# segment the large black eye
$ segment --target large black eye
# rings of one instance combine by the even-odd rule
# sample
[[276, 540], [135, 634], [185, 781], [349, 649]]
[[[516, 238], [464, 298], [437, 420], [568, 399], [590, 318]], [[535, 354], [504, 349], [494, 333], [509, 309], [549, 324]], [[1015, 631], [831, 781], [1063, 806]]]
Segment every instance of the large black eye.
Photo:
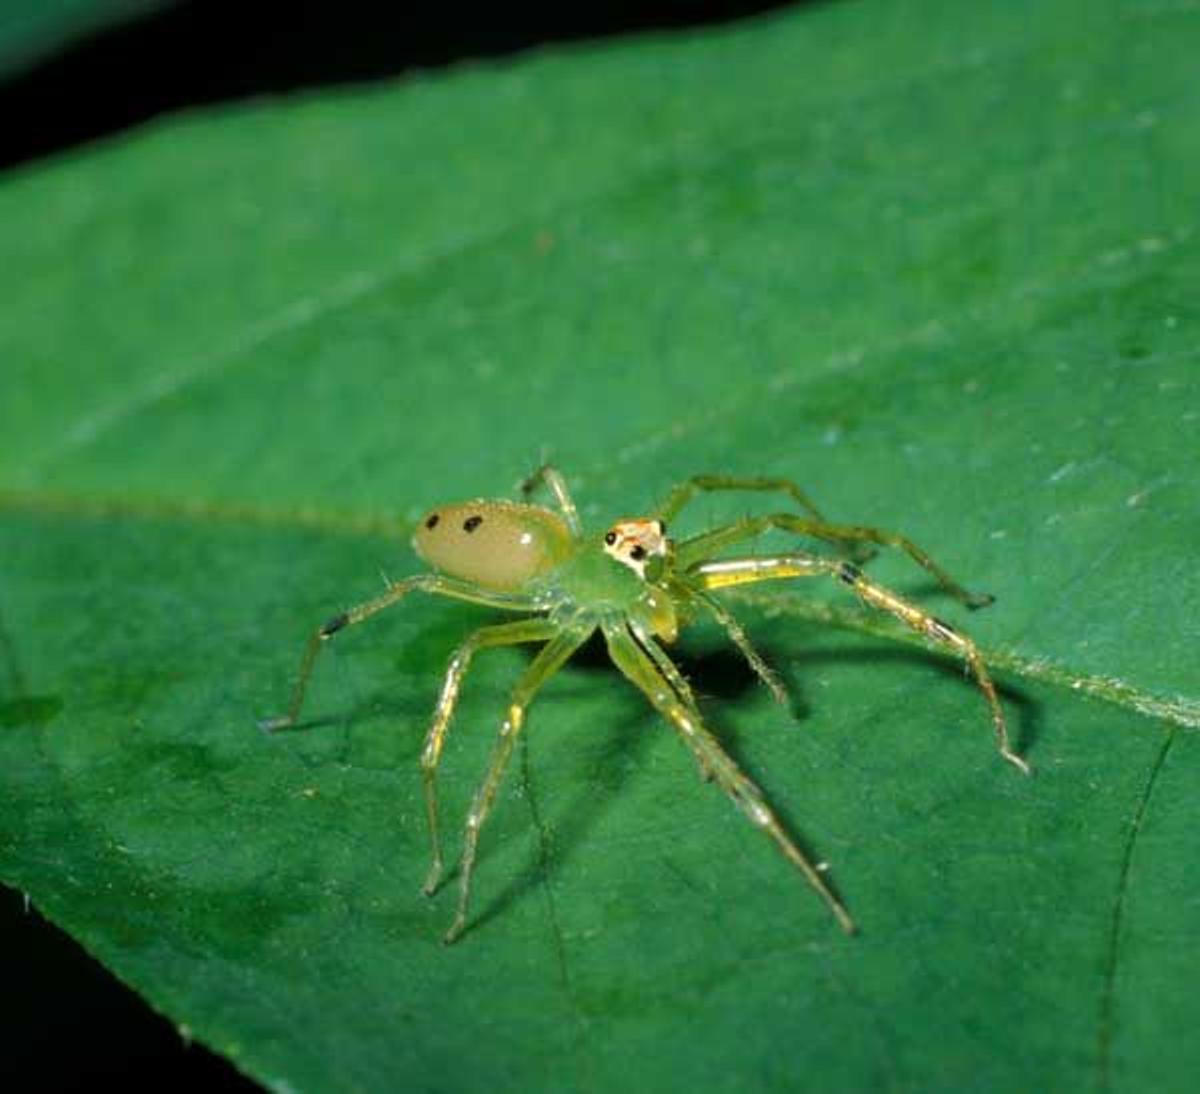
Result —
[[425, 524], [426, 529], [431, 530], [435, 528], [439, 522], [440, 516], [435, 513], [429, 516], [426, 521]]
[[630, 551], [630, 557], [635, 561], [642, 561], [646, 556], [646, 549], [640, 544], [635, 544]]
[[483, 522], [483, 517], [479, 515], [472, 515], [463, 522], [463, 530], [468, 533], [474, 532]]
[[615, 532], [610, 530], [604, 537], [605, 543], [610, 546], [614, 545], [617, 539], [617, 536]]

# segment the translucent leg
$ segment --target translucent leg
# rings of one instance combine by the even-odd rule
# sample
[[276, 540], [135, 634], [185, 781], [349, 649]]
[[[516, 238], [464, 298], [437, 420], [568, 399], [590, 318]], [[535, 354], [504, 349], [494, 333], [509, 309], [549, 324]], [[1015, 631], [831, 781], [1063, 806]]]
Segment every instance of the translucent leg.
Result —
[[476, 631], [465, 640], [451, 658], [426, 738], [421, 760], [423, 785], [431, 844], [431, 865], [422, 890], [428, 895], [435, 891], [440, 880], [443, 867], [439, 830], [436, 775], [447, 731], [457, 703], [461, 685], [476, 651], [486, 648], [550, 640], [560, 631], [561, 627], [547, 619], [538, 618], [485, 627]]
[[744, 477], [724, 475], [699, 475], [677, 485], [671, 490], [662, 506], [656, 511], [655, 516], [666, 523], [672, 520], [698, 493], [739, 491], [760, 492], [781, 492], [787, 494], [816, 520], [823, 521], [823, 516], [803, 490], [791, 480], [785, 478], [763, 477]]
[[549, 463], [543, 465], [521, 484], [522, 497], [529, 497], [539, 484], [544, 484], [551, 491], [572, 533], [577, 537], [581, 535], [581, 526], [577, 511], [563, 475]]
[[362, 622], [399, 601], [410, 592], [418, 590], [500, 609], [529, 612], [541, 610], [537, 602], [531, 598], [494, 592], [469, 583], [435, 574], [420, 574], [393, 584], [381, 596], [353, 607], [329, 619], [312, 634], [305, 649], [287, 713], [282, 716], [260, 720], [259, 727], [268, 732], [293, 726], [298, 718], [317, 655], [325, 642], [340, 630]]
[[649, 659], [623, 627], [605, 626], [605, 634], [611, 656], [624, 675], [642, 691], [661, 715], [669, 721], [703, 767], [710, 771], [715, 781], [741, 811], [773, 840], [779, 849], [802, 873], [810, 885], [825, 901], [838, 922], [847, 933], [854, 933], [855, 926], [846, 909], [826, 884], [820, 873], [790, 838], [754, 783], [744, 775], [701, 721], [695, 711], [678, 700]]
[[696, 699], [687, 681], [656, 640], [645, 627], [631, 619], [628, 624], [638, 643], [649, 656], [683, 702], [694, 708], [696, 704]]
[[[699, 716], [695, 696], [686, 680], [655, 638], [645, 628], [630, 619], [628, 625], [630, 631], [643, 651], [648, 655], [658, 670], [671, 686], [682, 703]], [[705, 781], [711, 781], [713, 774], [702, 758], [698, 758], [700, 778]]]
[[469, 902], [471, 881], [475, 866], [480, 831], [490, 811], [524, 720], [525, 710], [539, 689], [592, 633], [594, 626], [591, 622], [562, 630], [543, 647], [514, 687], [484, 779], [476, 793], [466, 821], [463, 855], [460, 870], [460, 892], [456, 916], [443, 941], [447, 944], [454, 942], [464, 931]]
[[754, 517], [747, 517], [677, 544], [677, 564], [680, 569], [688, 569], [730, 547], [759, 535], [770, 529], [778, 529], [839, 544], [868, 542], [900, 549], [934, 577], [949, 594], [971, 608], [983, 607], [994, 601], [991, 595], [971, 593], [960, 585], [923, 550], [906, 537], [896, 533], [871, 527], [839, 525], [797, 517], [791, 514], [777, 513]]
[[779, 677], [763, 660], [751, 643], [740, 624], [728, 609], [715, 598], [694, 590], [690, 590], [691, 596], [701, 604], [711, 613], [743, 655], [753, 670], [768, 688], [776, 701], [782, 705], [787, 705], [789, 698], [787, 691]]
[[1002, 757], [1026, 774], [1030, 773], [1029, 764], [1011, 749], [1006, 723], [995, 688], [978, 649], [973, 641], [923, 609], [865, 576], [862, 571], [851, 563], [801, 554], [720, 560], [696, 565], [689, 574], [703, 589], [710, 590], [770, 580], [826, 575], [850, 586], [865, 604], [893, 615], [919, 634], [954, 651], [964, 658], [989, 705], [998, 749]]

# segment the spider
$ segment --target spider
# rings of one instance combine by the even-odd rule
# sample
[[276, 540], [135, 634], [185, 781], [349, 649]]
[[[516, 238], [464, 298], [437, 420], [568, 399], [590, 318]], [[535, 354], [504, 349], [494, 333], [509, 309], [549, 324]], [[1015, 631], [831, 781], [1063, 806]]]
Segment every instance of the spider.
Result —
[[[754, 649], [741, 626], [714, 592], [739, 585], [792, 578], [826, 576], [852, 590], [865, 605], [890, 613], [919, 634], [962, 657], [987, 701], [999, 754], [1027, 775], [1030, 767], [1012, 748], [997, 693], [976, 645], [969, 637], [865, 575], [861, 567], [879, 546], [899, 548], [933, 576], [947, 592], [970, 608], [986, 606], [993, 598], [967, 592], [909, 538], [879, 529], [829, 523], [795, 482], [781, 478], [702, 475], [677, 485], [652, 515], [619, 520], [601, 532], [584, 532], [563, 475], [547, 464], [522, 484], [523, 501], [476, 500], [439, 506], [422, 516], [412, 541], [415, 551], [434, 570], [391, 583], [383, 594], [332, 617], [315, 631], [306, 648], [286, 715], [259, 723], [268, 731], [295, 725], [319, 649], [337, 632], [364, 621], [418, 590], [532, 617], [478, 628], [451, 657], [425, 741], [421, 762], [432, 862], [422, 890], [429, 896], [437, 890], [443, 871], [436, 783], [438, 765], [464, 677], [477, 650], [532, 642], [543, 644], [513, 688], [486, 771], [466, 818], [456, 915], [443, 941], [452, 944], [465, 929], [481, 828], [491, 810], [531, 700], [598, 628], [615, 665], [677, 732], [707, 780], [715, 782], [801, 873], [848, 934], [857, 930], [848, 911], [782, 825], [759, 789], [738, 767], [703, 722], [694, 693], [662, 646], [674, 642], [681, 626], [705, 612], [717, 622], [778, 701], [787, 702], [783, 684]], [[669, 537], [666, 527], [697, 494], [717, 491], [775, 492], [787, 495], [804, 513], [780, 512], [746, 517], [677, 542]], [[797, 550], [781, 554], [726, 557], [725, 552], [771, 528], [836, 544], [844, 557], [832, 558]], [[549, 489], [558, 511], [527, 501], [538, 485]]]

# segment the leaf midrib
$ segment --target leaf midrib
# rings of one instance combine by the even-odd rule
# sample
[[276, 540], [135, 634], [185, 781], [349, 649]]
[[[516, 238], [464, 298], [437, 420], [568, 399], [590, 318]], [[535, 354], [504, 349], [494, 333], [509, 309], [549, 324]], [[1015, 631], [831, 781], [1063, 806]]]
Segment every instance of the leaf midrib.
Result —
[[[156, 499], [123, 499], [79, 496], [56, 492], [30, 491], [0, 491], [0, 511], [78, 520], [117, 518], [140, 522], [185, 521], [203, 527], [217, 525], [314, 532], [357, 539], [406, 540], [413, 530], [409, 521], [348, 511], [282, 510], [237, 503]], [[1131, 713], [1187, 729], [1200, 729], [1200, 700], [1185, 696], [1164, 696], [1150, 692], [1117, 677], [1083, 673], [1044, 656], [1027, 656], [1010, 647], [991, 648], [979, 647], [987, 664], [1010, 675], [1098, 699]], [[951, 656], [931, 647], [920, 636], [899, 628], [874, 614], [807, 599], [781, 597], [739, 588], [732, 595], [769, 615], [782, 615], [919, 648], [951, 660]]]

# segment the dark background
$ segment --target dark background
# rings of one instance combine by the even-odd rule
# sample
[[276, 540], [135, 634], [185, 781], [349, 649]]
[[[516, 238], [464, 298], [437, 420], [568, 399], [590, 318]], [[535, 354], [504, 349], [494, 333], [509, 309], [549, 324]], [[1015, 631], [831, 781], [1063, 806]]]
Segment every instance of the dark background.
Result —
[[[164, 113], [206, 104], [323, 86], [385, 79], [418, 69], [435, 69], [472, 59], [503, 57], [550, 43], [607, 39], [655, 30], [677, 30], [731, 21], [783, 6], [779, 3], [610, 0], [549, 8], [504, 4], [478, 11], [470, 5], [451, 2], [431, 7], [359, 2], [184, 3], [89, 36], [0, 85], [0, 172], [113, 135]], [[15, 1090], [56, 1091], [94, 1089], [100, 1084], [137, 1082], [174, 1091], [259, 1088], [200, 1045], [187, 1045], [172, 1024], [154, 1012], [71, 940], [26, 905], [22, 894], [0, 887], [0, 931], [3, 937], [4, 990], [0, 1007], [0, 1085]]]
[[745, 0], [612, 0], [541, 6], [534, 4], [475, 5], [453, 0], [438, 5], [318, 0], [272, 3], [261, 0], [209, 0], [172, 5], [161, 11], [84, 38], [15, 79], [0, 84], [0, 118], [4, 118], [0, 170], [122, 130], [160, 114], [187, 107], [306, 88], [384, 79], [417, 69], [434, 69], [471, 59], [509, 56], [547, 43], [611, 38], [655, 30], [676, 30], [737, 20], [787, 5]]

